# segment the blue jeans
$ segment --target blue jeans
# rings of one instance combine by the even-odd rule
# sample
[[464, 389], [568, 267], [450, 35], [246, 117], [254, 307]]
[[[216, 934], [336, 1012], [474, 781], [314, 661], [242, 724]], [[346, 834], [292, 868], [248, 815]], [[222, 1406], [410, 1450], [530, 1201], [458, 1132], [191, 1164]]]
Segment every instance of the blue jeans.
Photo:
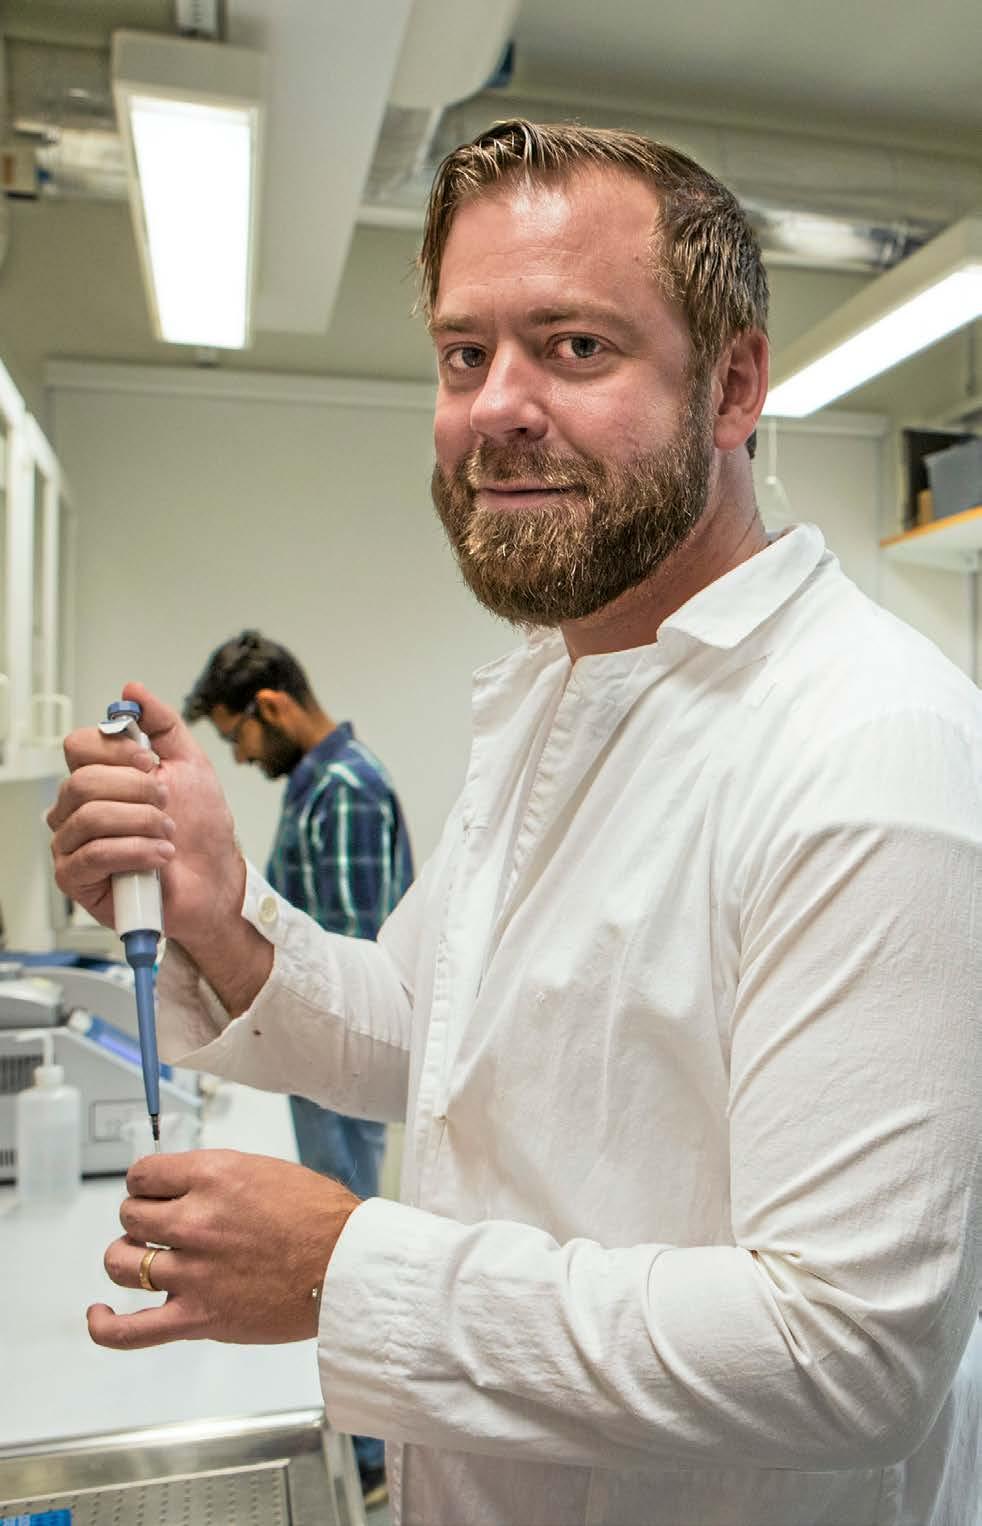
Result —
[[[385, 1125], [377, 1122], [349, 1118], [323, 1108], [307, 1099], [290, 1096], [290, 1102], [300, 1162], [305, 1166], [336, 1179], [362, 1199], [377, 1195], [380, 1171], [385, 1147]], [[379, 1439], [354, 1436], [353, 1443], [360, 1472], [373, 1471], [384, 1466], [384, 1443]]]

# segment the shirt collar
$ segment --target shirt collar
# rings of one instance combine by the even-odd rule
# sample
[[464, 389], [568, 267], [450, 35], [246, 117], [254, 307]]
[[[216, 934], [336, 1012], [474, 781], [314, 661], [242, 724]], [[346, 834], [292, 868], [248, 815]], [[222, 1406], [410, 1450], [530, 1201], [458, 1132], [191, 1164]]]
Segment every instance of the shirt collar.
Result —
[[820, 530], [813, 524], [802, 524], [771, 540], [767, 547], [701, 590], [664, 621], [658, 632], [659, 643], [667, 633], [677, 634], [703, 645], [724, 649], [733, 649], [760, 627], [798, 592], [826, 555], [825, 541]]
[[286, 799], [292, 800], [303, 794], [312, 782], [321, 765], [333, 761], [342, 754], [354, 736], [352, 723], [344, 722], [339, 724], [322, 740], [306, 752], [289, 775], [286, 790]]
[[[661, 624], [656, 641], [647, 646], [581, 658], [577, 666], [601, 669], [606, 673], [620, 671], [626, 663], [636, 668], [652, 661], [673, 667], [694, 644], [724, 650], [735, 648], [770, 618], [799, 591], [824, 559], [830, 559], [822, 533], [814, 524], [800, 524], [772, 538], [763, 550], [702, 589]], [[475, 673], [479, 692], [496, 690], [500, 686], [557, 662], [569, 662], [561, 632], [542, 628], [530, 630], [521, 645]]]

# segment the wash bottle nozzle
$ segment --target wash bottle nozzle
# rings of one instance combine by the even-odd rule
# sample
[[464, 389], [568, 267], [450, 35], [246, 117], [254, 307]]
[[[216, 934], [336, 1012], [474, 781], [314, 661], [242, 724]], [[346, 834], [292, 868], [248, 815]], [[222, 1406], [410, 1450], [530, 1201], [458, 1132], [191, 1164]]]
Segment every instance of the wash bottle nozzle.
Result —
[[43, 1088], [58, 1087], [64, 1079], [64, 1068], [54, 1062], [54, 1038], [51, 1028], [23, 1030], [14, 1035], [16, 1042], [25, 1042], [40, 1041], [43, 1055], [42, 1063], [34, 1068], [33, 1084]]
[[[155, 1149], [159, 1152], [159, 1065], [156, 1037], [154, 990], [154, 968], [162, 922], [159, 878], [155, 872], [118, 874], [112, 877], [115, 928], [123, 943], [127, 960], [134, 972], [139, 1037], [145, 1093]], [[107, 736], [127, 735], [145, 749], [151, 751], [150, 739], [139, 727], [143, 711], [137, 702], [121, 700], [108, 704], [106, 721], [100, 723], [100, 730]]]

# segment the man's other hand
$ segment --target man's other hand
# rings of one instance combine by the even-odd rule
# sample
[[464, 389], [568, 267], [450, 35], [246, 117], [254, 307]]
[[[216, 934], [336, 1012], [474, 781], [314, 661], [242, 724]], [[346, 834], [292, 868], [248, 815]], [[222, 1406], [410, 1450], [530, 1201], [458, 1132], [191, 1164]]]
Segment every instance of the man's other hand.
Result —
[[160, 1245], [148, 1272], [154, 1288], [167, 1294], [165, 1304], [118, 1316], [105, 1304], [92, 1305], [87, 1312], [89, 1334], [97, 1344], [116, 1349], [138, 1349], [182, 1339], [271, 1344], [316, 1336], [322, 1285], [330, 1256], [348, 1218], [361, 1201], [339, 1183], [297, 1164], [220, 1149], [145, 1157], [130, 1168], [126, 1182], [130, 1194], [119, 1211], [125, 1235], [110, 1245], [105, 1256], [106, 1272], [120, 1287], [140, 1288], [140, 1266], [148, 1245]]

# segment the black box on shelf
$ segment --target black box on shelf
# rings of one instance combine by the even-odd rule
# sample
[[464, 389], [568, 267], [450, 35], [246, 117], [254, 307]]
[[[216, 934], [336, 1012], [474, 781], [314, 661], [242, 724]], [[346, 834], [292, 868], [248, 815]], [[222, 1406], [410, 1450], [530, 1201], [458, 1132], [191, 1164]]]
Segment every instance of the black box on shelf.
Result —
[[934, 518], [938, 519], [958, 514], [982, 506], [982, 437], [977, 437], [924, 457], [932, 493]]
[[[903, 482], [905, 487], [903, 527], [906, 531], [925, 521], [918, 514], [919, 496], [931, 488], [925, 458], [930, 455], [947, 451], [950, 447], [963, 445], [977, 438], [969, 432], [957, 432], [926, 428], [905, 428], [901, 432]], [[922, 497], [919, 502], [924, 505], [925, 501]], [[933, 514], [938, 513], [936, 506]]]

